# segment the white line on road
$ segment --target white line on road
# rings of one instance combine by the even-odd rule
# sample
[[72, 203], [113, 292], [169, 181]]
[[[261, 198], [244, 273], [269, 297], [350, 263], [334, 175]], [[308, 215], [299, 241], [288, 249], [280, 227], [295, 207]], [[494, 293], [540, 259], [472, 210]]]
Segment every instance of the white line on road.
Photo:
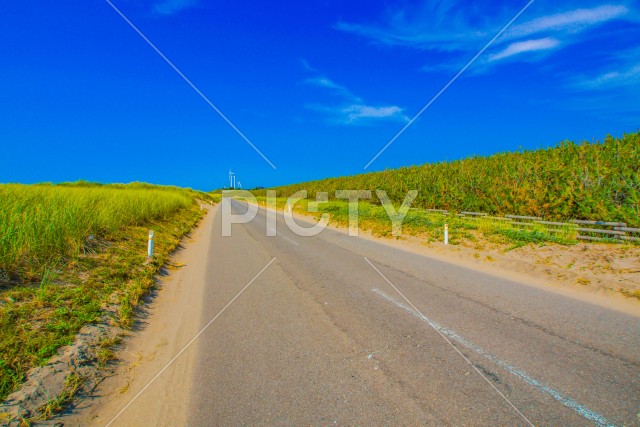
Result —
[[597, 425], [603, 427], [614, 426], [605, 417], [579, 404], [569, 397], [549, 387], [540, 381], [530, 376], [525, 372], [517, 368], [512, 366], [451, 330], [446, 328], [431, 320], [425, 317], [408, 306], [388, 295], [378, 289], [371, 289], [376, 293], [386, 300], [396, 305], [415, 317], [429, 324], [446, 336], [465, 347], [486, 358], [540, 391], [549, 395], [564, 405], [574, 410], [585, 418], [593, 422]]
[[473, 370], [477, 372], [484, 381], [488, 383], [491, 388], [531, 427], [536, 427], [511, 401], [481, 372], [479, 368], [474, 365], [452, 342], [446, 335], [442, 332], [425, 316], [378, 268], [366, 257], [363, 257], [368, 264], [405, 300], [413, 310], [443, 338], [455, 352], [469, 364]]
[[299, 246], [299, 244], [293, 240], [282, 234], [278, 234], [275, 228], [271, 228], [270, 226], [269, 230], [276, 235], [285, 239], [291, 243], [297, 246]]
[[266, 270], [277, 258], [275, 257], [265, 266], [219, 311], [172, 359], [140, 390], [126, 406], [107, 423], [105, 427], [112, 425], [117, 418], [124, 413], [127, 408], [142, 395], [161, 374], [173, 364], [200, 336], [227, 308], [233, 304], [238, 297]]

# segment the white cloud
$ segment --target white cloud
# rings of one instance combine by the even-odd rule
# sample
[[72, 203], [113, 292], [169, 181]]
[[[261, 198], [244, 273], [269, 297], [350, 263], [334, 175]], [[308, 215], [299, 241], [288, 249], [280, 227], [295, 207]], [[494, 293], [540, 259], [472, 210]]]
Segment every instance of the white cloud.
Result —
[[607, 89], [613, 87], [636, 85], [640, 82], [640, 63], [622, 70], [606, 72], [594, 77], [582, 77], [575, 80], [574, 86], [581, 89]]
[[383, 121], [407, 122], [409, 119], [403, 112], [402, 108], [396, 105], [378, 106], [357, 103], [351, 104], [334, 106], [320, 105], [308, 105], [305, 107], [319, 112], [325, 115], [328, 124], [337, 125], [369, 125]]
[[163, 0], [153, 5], [153, 9], [154, 13], [165, 15], [171, 15], [181, 11], [188, 8], [196, 6], [199, 4], [199, 0]]
[[305, 83], [318, 86], [330, 88], [335, 89], [344, 90], [345, 88], [343, 86], [339, 85], [328, 78], [320, 76], [322, 77], [319, 77], [309, 78], [305, 80]]
[[324, 113], [328, 118], [328, 122], [332, 124], [348, 125], [363, 124], [369, 124], [375, 121], [385, 120], [402, 121], [406, 121], [409, 119], [404, 115], [401, 107], [395, 105], [385, 106], [380, 106], [368, 105], [359, 97], [355, 95], [347, 88], [324, 76], [319, 76], [311, 78], [305, 79], [304, 83], [311, 85], [328, 89], [337, 94], [343, 97], [343, 102], [335, 106], [325, 105], [307, 105], [307, 108]]
[[309, 64], [307, 60], [301, 57], [299, 58], [302, 65], [305, 70], [310, 72], [317, 73], [318, 71]]
[[323, 76], [318, 76], [320, 77], [309, 78], [304, 81], [304, 83], [320, 87], [327, 88], [331, 90], [335, 93], [341, 96], [352, 99], [354, 101], [360, 102], [360, 98], [356, 96], [347, 88], [343, 86], [336, 83], [330, 79]]
[[501, 51], [492, 55], [487, 59], [490, 61], [496, 61], [524, 53], [529, 52], [542, 51], [557, 48], [560, 44], [559, 40], [552, 38], [545, 38], [541, 39], [538, 39], [522, 41], [512, 43]]
[[329, 123], [343, 125], [370, 124], [375, 121], [386, 120], [403, 121], [405, 122], [409, 120], [403, 113], [402, 108], [396, 105], [376, 106], [368, 104], [346, 87], [319, 73], [319, 71], [311, 67], [305, 60], [301, 58], [302, 63], [304, 68], [316, 76], [305, 79], [302, 83], [326, 89], [342, 98], [338, 105], [306, 105], [307, 108], [320, 112], [326, 115]]
[[[473, 8], [455, 2], [436, 0], [424, 0], [421, 5], [392, 11], [378, 23], [361, 23], [339, 22], [334, 26], [338, 30], [356, 35], [380, 45], [407, 47], [441, 53], [449, 56], [448, 60], [440, 60], [438, 64], [429, 64], [423, 69], [428, 72], [450, 71], [458, 60], [453, 56], [459, 52], [465, 54], [476, 51], [494, 35], [515, 14], [515, 7], [496, 8], [495, 4], [474, 4]], [[522, 23], [517, 22], [491, 46], [496, 53], [475, 65], [484, 64], [483, 71], [488, 69], [490, 63], [509, 57], [520, 60], [532, 60], [531, 56], [524, 53], [548, 52], [569, 46], [585, 39], [577, 35], [609, 22], [622, 20], [637, 21], [637, 13], [623, 4], [610, 3], [592, 7], [576, 6], [577, 2], [564, 4], [565, 11], [540, 15]], [[537, 54], [532, 59], [540, 60], [544, 55]], [[525, 19], [532, 10], [525, 13], [520, 19]]]
[[605, 23], [609, 21], [621, 18], [628, 14], [629, 10], [626, 6], [620, 5], [603, 5], [598, 7], [587, 9], [577, 9], [566, 12], [540, 17], [518, 25], [513, 26], [507, 33], [508, 38], [524, 37], [545, 32], [570, 32], [575, 33], [597, 25]]
[[460, 31], [455, 34], [433, 31], [428, 31], [428, 25], [419, 25], [402, 22], [404, 18], [397, 17], [394, 21], [394, 25], [389, 27], [383, 26], [368, 25], [340, 22], [335, 25], [336, 29], [354, 34], [370, 40], [375, 43], [390, 46], [403, 46], [421, 49], [445, 51], [456, 51], [461, 50], [470, 43], [472, 43], [480, 37], [485, 35], [472, 31]]
[[388, 119], [404, 121], [408, 121], [408, 118], [403, 113], [402, 107], [394, 106], [388, 106], [376, 107], [368, 105], [354, 104], [343, 108], [341, 112], [343, 113], [347, 123], [353, 123], [365, 119]]
[[314, 68], [303, 58], [299, 58], [303, 67], [306, 71], [315, 75], [315, 77], [311, 77], [304, 80], [303, 83], [314, 86], [326, 88], [331, 90], [335, 93], [342, 96], [353, 99], [354, 102], [360, 102], [360, 98], [356, 96], [347, 88], [322, 75], [318, 70]]
[[[483, 19], [463, 11], [468, 8], [452, 8], [451, 3], [428, 1], [419, 12], [402, 9], [392, 12], [383, 24], [363, 24], [340, 21], [334, 26], [338, 30], [358, 35], [380, 44], [392, 46], [406, 46], [421, 49], [444, 51], [466, 50], [477, 41], [486, 40], [495, 34], [514, 11], [507, 14], [502, 11], [484, 11], [486, 15]], [[576, 33], [610, 21], [623, 18], [631, 12], [625, 5], [607, 4], [592, 8], [581, 8], [535, 18], [521, 24], [514, 24], [497, 43], [542, 33], [554, 33], [561, 32]]]

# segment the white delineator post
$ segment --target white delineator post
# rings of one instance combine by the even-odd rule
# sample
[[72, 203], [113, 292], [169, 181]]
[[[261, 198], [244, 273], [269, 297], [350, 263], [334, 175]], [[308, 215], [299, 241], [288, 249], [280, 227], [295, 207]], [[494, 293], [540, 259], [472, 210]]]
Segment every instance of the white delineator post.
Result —
[[445, 224], [444, 227], [444, 244], [447, 245], [448, 245], [448, 224]]
[[154, 249], [154, 231], [152, 230], [149, 231], [148, 246], [148, 258], [152, 258], [153, 257]]

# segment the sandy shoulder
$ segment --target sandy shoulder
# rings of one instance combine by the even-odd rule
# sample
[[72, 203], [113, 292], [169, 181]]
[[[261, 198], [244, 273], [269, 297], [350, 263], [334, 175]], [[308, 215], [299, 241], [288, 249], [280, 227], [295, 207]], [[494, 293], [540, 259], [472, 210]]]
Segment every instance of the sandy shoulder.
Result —
[[[191, 338], [196, 335], [200, 326], [201, 312], [200, 302], [206, 287], [206, 269], [214, 217], [218, 206], [212, 207], [198, 227], [182, 244], [183, 248], [174, 254], [155, 294], [137, 317], [136, 325], [117, 350], [118, 360], [109, 376], [95, 389], [91, 396], [86, 396], [73, 403], [75, 407], [71, 412], [55, 419], [65, 425], [106, 425], [144, 389], [143, 393], [112, 425], [117, 426], [161, 425], [185, 425], [197, 349], [191, 345], [158, 379], [153, 379], [184, 347]], [[157, 406], [149, 403], [158, 401], [173, 402], [161, 411], [154, 410]], [[144, 388], [153, 381], [149, 388]]]

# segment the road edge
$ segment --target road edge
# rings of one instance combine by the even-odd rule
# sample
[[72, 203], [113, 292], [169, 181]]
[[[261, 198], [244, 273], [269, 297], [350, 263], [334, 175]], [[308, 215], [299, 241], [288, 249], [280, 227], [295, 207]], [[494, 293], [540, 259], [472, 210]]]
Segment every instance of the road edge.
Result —
[[[128, 334], [129, 330], [121, 327], [114, 322], [108, 313], [117, 313], [120, 305], [113, 302], [104, 309], [105, 313], [98, 323], [83, 326], [76, 336], [72, 344], [60, 348], [55, 356], [44, 365], [33, 368], [27, 373], [27, 379], [20, 388], [9, 395], [0, 405], [0, 423], [6, 423], [7, 427], [30, 425], [56, 426], [61, 424], [50, 418], [66, 404], [73, 400], [76, 394], [90, 392], [110, 373], [109, 369], [99, 363], [100, 359], [99, 352], [105, 348], [104, 343], [112, 343], [106, 348], [115, 347], [120, 340]], [[190, 231], [183, 236], [165, 264], [155, 275], [156, 285], [161, 283], [161, 273], [186, 243], [190, 236], [203, 226], [207, 216], [215, 213], [215, 205], [202, 205], [207, 208], [207, 212]], [[144, 300], [136, 309], [136, 312], [144, 308], [150, 301]], [[144, 296], [150, 296], [149, 292]]]

